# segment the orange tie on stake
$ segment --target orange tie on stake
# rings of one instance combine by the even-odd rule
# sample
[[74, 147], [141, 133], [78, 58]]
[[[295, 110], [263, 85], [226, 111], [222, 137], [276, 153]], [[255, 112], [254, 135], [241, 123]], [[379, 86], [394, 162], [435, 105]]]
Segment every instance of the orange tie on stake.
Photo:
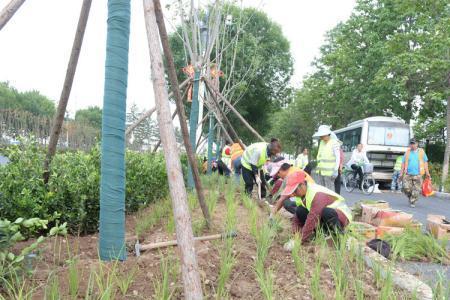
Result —
[[[192, 64], [186, 65], [188, 66], [182, 68], [183, 73], [185, 73], [190, 79], [194, 79], [195, 70]], [[188, 102], [192, 102], [192, 95], [193, 85], [194, 84], [190, 83], [188, 89], [187, 96], [187, 100]]]

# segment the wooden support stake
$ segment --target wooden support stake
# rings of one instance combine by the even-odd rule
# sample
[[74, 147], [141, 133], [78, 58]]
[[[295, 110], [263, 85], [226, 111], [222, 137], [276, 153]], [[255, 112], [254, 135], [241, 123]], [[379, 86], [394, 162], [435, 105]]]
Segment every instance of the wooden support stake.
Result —
[[222, 109], [221, 111], [219, 104], [217, 100], [216, 95], [214, 95], [207, 84], [206, 85], [208, 89], [211, 93], [212, 94], [211, 97], [217, 109], [221, 114], [221, 115], [227, 124], [233, 136], [232, 140], [235, 142], [238, 142], [243, 150], [245, 150], [245, 146], [239, 138], [234, 128], [226, 115]]
[[204, 80], [209, 89], [209, 90], [213, 92], [213, 95], [217, 95], [233, 112], [244, 125], [262, 142], [265, 142], [264, 138], [250, 125], [226, 98], [216, 89], [214, 87], [208, 79], [204, 77]]
[[[141, 123], [146, 119], [150, 117], [156, 111], [156, 107], [152, 107], [152, 108], [142, 114], [140, 118], [139, 118], [132, 124], [127, 127], [126, 131], [126, 135], [128, 135]], [[181, 89], [189, 83], [190, 79], [188, 78], [180, 84], [179, 88]], [[170, 99], [173, 95], [173, 93], [169, 93], [169, 97]]]
[[3, 9], [0, 14], [0, 30], [4, 27], [17, 11], [20, 7], [25, 1], [26, 0], [11, 0]]
[[166, 58], [168, 75], [172, 90], [174, 96], [180, 122], [180, 125], [186, 151], [191, 168], [198, 199], [200, 206], [208, 227], [210, 226], [211, 222], [209, 211], [205, 200], [203, 188], [201, 183], [200, 174], [196, 157], [193, 147], [190, 142], [189, 132], [187, 127], [185, 111], [181, 94], [178, 87], [178, 83], [173, 55], [169, 45], [169, 41], [164, 21], [164, 17], [159, 0], [154, 0], [154, 6], [155, 14], [165, 58]]
[[163, 58], [160, 48], [158, 29], [155, 14], [154, 5], [152, 0], [143, 0], [148, 42], [150, 55], [153, 86], [157, 110], [159, 127], [161, 139], [164, 146], [164, 154], [172, 203], [175, 223], [177, 240], [180, 248], [180, 258], [185, 299], [203, 299], [201, 282], [200, 278], [195, 250], [191, 219], [187, 202], [187, 194], [184, 182], [179, 152], [177, 146], [174, 128], [171, 119], [169, 100], [165, 79]]
[[50, 164], [53, 157], [56, 152], [57, 145], [61, 131], [62, 126], [74, 78], [79, 57], [86, 27], [90, 10], [92, 0], [83, 0], [82, 6], [75, 36], [67, 69], [63, 87], [58, 105], [57, 111], [54, 118], [52, 127], [50, 137], [46, 159], [44, 163], [44, 182], [47, 183], [50, 175]]

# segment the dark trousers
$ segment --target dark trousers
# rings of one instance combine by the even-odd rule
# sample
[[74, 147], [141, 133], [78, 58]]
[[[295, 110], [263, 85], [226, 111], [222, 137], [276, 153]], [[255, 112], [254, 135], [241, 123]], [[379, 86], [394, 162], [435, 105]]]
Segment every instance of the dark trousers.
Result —
[[296, 201], [291, 201], [290, 199], [286, 199], [283, 203], [283, 207], [289, 212], [295, 215], [296, 213], [297, 206], [295, 202]]
[[[256, 182], [255, 180], [255, 176], [252, 171], [244, 167], [242, 167], [242, 175], [245, 185], [245, 191], [247, 195], [251, 195], [253, 190], [253, 187]], [[264, 198], [266, 197], [266, 193], [265, 182], [264, 174], [262, 170], [259, 171], [259, 176], [262, 182], [261, 187], [261, 197]]]
[[[322, 227], [325, 231], [329, 233], [337, 231], [339, 232], [342, 231], [343, 226], [339, 220], [338, 215], [335, 209], [326, 207], [322, 211], [321, 216], [320, 223]], [[304, 227], [309, 212], [306, 208], [302, 206], [297, 206], [295, 213], [301, 226]]]
[[358, 184], [360, 187], [363, 177], [363, 171], [361, 167], [355, 164], [352, 164], [351, 167], [354, 171], [357, 175], [358, 173]]
[[228, 177], [229, 177], [231, 172], [229, 168], [222, 162], [224, 161], [219, 160], [217, 164], [218, 164], [218, 170], [219, 174], [223, 176], [224, 175]]
[[338, 171], [338, 175], [335, 180], [334, 182], [335, 192], [338, 194], [340, 194], [341, 188], [341, 173], [342, 172]]

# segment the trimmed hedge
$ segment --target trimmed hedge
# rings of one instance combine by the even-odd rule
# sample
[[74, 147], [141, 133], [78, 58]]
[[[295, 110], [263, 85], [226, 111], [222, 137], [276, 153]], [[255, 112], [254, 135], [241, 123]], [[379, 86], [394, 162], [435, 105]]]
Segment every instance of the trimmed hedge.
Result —
[[[28, 218], [36, 217], [53, 221], [57, 216], [61, 222], [67, 222], [70, 232], [79, 232], [83, 234], [96, 232], [98, 228], [99, 216], [100, 151], [98, 146], [87, 152], [78, 151], [57, 153], [52, 162], [50, 179], [46, 187], [42, 177], [45, 151], [36, 144], [27, 143], [17, 146], [12, 146], [0, 151], [10, 159], [10, 163], [0, 168], [0, 214], [3, 218], [14, 220], [19, 217]], [[158, 153], [139, 153], [128, 151], [126, 155], [126, 213], [135, 212], [141, 207], [166, 196], [168, 192], [168, 184], [163, 155]]]

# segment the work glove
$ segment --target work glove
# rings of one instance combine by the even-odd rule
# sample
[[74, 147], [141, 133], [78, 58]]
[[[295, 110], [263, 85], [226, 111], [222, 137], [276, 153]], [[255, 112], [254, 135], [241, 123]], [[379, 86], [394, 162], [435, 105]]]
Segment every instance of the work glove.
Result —
[[338, 169], [336, 169], [333, 174], [332, 176], [334, 180], [335, 179], [338, 177]]
[[259, 176], [257, 175], [256, 174], [255, 179], [256, 183], [259, 185], [263, 184], [262, 183], [262, 182]]

